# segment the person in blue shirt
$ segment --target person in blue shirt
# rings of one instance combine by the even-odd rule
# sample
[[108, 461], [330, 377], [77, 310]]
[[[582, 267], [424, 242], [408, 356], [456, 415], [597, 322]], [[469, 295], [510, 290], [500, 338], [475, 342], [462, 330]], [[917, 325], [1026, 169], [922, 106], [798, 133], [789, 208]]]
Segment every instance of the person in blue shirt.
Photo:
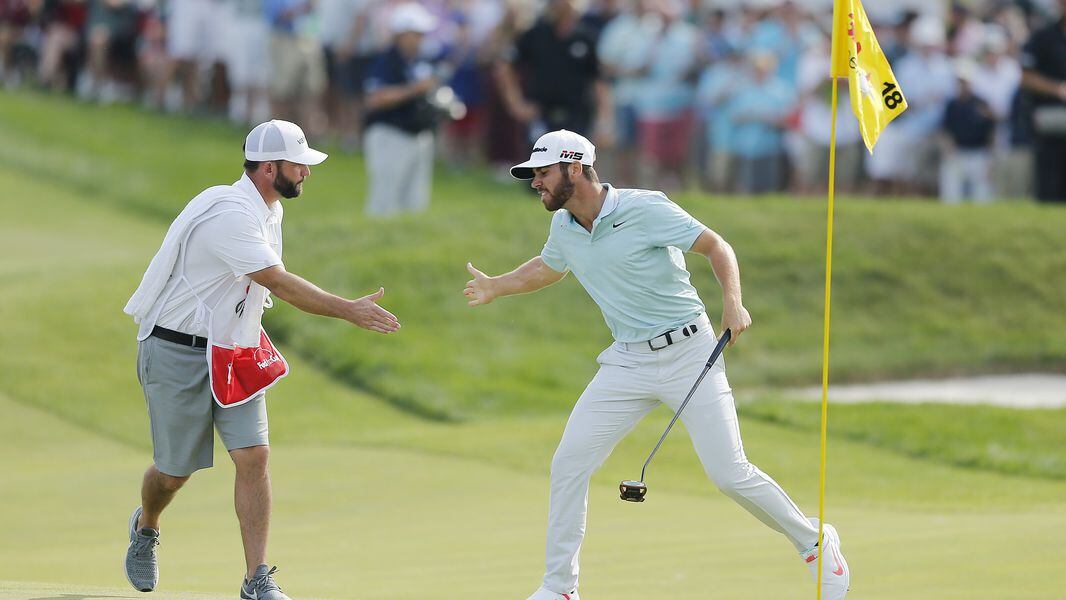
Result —
[[[533, 292], [559, 281], [571, 270], [601, 310], [615, 341], [597, 357], [600, 369], [576, 403], [552, 461], [545, 576], [542, 585], [528, 600], [578, 600], [578, 558], [585, 531], [589, 480], [620, 440], [648, 413], [662, 403], [676, 411], [703, 368], [716, 340], [706, 309], [691, 282], [683, 252], [693, 252], [708, 259], [724, 293], [720, 327], [731, 332], [733, 344], [753, 322], [742, 300], [738, 263], [733, 249], [722, 237], [699, 222], [661, 192], [618, 188], [600, 182], [594, 168], [595, 148], [584, 136], [562, 129], [541, 136], [534, 145], [529, 160], [510, 169], [514, 178], [531, 180], [545, 208], [554, 213], [547, 240], [540, 254], [509, 273], [491, 278], [468, 263], [472, 277], [463, 290], [471, 307], [487, 304], [500, 297]], [[720, 357], [681, 416], [708, 477], [727, 495], [793, 544], [816, 577], [819, 550], [826, 549], [822, 564], [822, 599], [843, 600], [850, 577], [835, 530], [829, 524], [819, 545], [817, 520], [808, 519], [774, 480], [749, 462], [744, 452], [732, 393]]]
[[482, 125], [486, 79], [480, 49], [474, 39], [470, 15], [462, 11], [453, 9], [448, 17], [454, 32], [452, 40], [443, 49], [441, 61], [446, 69], [452, 70], [447, 82], [462, 107], [446, 121], [443, 130], [442, 156], [452, 168], [463, 168], [468, 166], [476, 159], [481, 141], [485, 134]]
[[638, 181], [643, 185], [659, 188], [682, 188], [686, 180], [691, 145], [693, 90], [692, 79], [698, 71], [699, 29], [684, 19], [679, 6], [670, 2], [658, 2], [656, 8], [645, 19], [654, 22], [650, 37], [651, 45], [648, 51], [646, 71], [639, 81], [639, 89], [634, 102], [638, 125], [638, 138], [641, 160], [637, 162]]
[[776, 75], [776, 60], [774, 54], [768, 51], [757, 51], [750, 56], [750, 74], [745, 82], [737, 87], [730, 113], [733, 134], [732, 147], [736, 157], [735, 174], [738, 191], [749, 194], [759, 194], [783, 190], [787, 180], [787, 163], [785, 143], [786, 120], [795, 109], [796, 97], [794, 88]]
[[734, 167], [735, 157], [733, 123], [731, 115], [738, 88], [744, 84], [746, 71], [742, 55], [735, 46], [722, 46], [720, 57], [705, 68], [698, 81], [695, 92], [695, 105], [702, 123], [707, 153], [705, 169], [710, 189], [715, 192], [732, 192], [735, 178]]

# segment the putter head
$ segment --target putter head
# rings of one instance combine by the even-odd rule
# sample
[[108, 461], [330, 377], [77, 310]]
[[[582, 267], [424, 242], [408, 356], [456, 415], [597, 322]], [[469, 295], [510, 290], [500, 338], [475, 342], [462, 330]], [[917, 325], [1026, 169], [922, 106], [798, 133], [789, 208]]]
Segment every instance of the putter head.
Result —
[[625, 501], [632, 502], [643, 502], [647, 492], [647, 488], [646, 484], [640, 481], [634, 481], [629, 480], [621, 482], [619, 486], [620, 492], [620, 498]]

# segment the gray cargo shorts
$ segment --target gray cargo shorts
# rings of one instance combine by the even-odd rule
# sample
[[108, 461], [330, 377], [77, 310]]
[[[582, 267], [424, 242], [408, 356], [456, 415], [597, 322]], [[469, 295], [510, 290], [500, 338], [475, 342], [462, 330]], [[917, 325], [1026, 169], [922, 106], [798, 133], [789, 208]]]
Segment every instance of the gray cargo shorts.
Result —
[[222, 409], [214, 400], [211, 392], [205, 350], [185, 346], [150, 336], [139, 343], [137, 361], [138, 379], [143, 389], [149, 414], [155, 465], [163, 474], [184, 478], [197, 470], [213, 466], [213, 426], [217, 429], [220, 437], [228, 451], [269, 444], [268, 423], [264, 393], [237, 407]]

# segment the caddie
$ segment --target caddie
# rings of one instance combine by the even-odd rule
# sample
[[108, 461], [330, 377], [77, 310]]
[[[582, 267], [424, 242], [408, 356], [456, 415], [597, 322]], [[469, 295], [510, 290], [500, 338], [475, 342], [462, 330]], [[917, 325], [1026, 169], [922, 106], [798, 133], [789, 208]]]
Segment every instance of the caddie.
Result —
[[[703, 368], [717, 341], [705, 308], [690, 280], [683, 253], [691, 251], [708, 259], [724, 294], [720, 328], [732, 330], [731, 345], [752, 323], [743, 303], [736, 255], [725, 239], [699, 222], [661, 192], [618, 188], [600, 182], [594, 169], [595, 147], [583, 136], [563, 129], [546, 133], [535, 142], [529, 160], [510, 169], [514, 178], [530, 180], [546, 209], [554, 213], [546, 242], [540, 254], [509, 273], [491, 278], [467, 263], [472, 277], [464, 291], [472, 307], [487, 304], [499, 297], [536, 291], [561, 280], [570, 270], [600, 308], [615, 340], [597, 359], [600, 368], [574, 407], [552, 461], [545, 575], [541, 586], [527, 600], [578, 600], [579, 553], [585, 532], [589, 480], [620, 440], [647, 414], [663, 402], [676, 411]], [[723, 360], [719, 358], [681, 416], [707, 475], [728, 496], [769, 527], [785, 535], [817, 578], [818, 552], [825, 550], [822, 562], [822, 599], [842, 600], [847, 592], [850, 576], [835, 529], [827, 524], [820, 544], [817, 519], [808, 519], [774, 480], [747, 460], [742, 444], [736, 411]]]
[[234, 184], [210, 187], [195, 197], [174, 220], [125, 310], [139, 324], [137, 371], [147, 404], [154, 454], [142, 482], [141, 503], [129, 517], [129, 543], [125, 562], [126, 576], [135, 589], [145, 592], [155, 589], [159, 575], [156, 550], [160, 537], [160, 515], [194, 471], [213, 466], [213, 426], [235, 463], [235, 505], [247, 566], [239, 597], [249, 600], [286, 600], [265, 560], [271, 508], [271, 487], [268, 469], [269, 444], [265, 391], [288, 373], [288, 366], [261, 326], [261, 318], [273, 295], [308, 313], [344, 319], [360, 327], [383, 334], [395, 332], [401, 325], [391, 313], [376, 304], [384, 290], [353, 300], [334, 295], [285, 270], [282, 260], [282, 200], [298, 198], [311, 167], [324, 161], [328, 155], [310, 148], [300, 127], [287, 121], [274, 120], [257, 125], [246, 137], [244, 173]]

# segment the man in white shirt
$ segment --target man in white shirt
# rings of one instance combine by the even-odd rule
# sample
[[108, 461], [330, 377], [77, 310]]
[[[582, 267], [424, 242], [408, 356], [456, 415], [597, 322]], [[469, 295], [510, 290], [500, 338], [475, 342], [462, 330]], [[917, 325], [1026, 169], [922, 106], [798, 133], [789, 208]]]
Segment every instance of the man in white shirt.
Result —
[[324, 162], [326, 155], [309, 147], [302, 129], [290, 122], [274, 120], [256, 126], [246, 137], [244, 175], [231, 186], [212, 186], [193, 199], [176, 219], [125, 310], [139, 323], [138, 377], [144, 391], [151, 424], [154, 460], [144, 475], [140, 505], [130, 517], [126, 572], [130, 584], [140, 591], [152, 591], [158, 583], [157, 551], [160, 514], [195, 470], [212, 467], [214, 426], [236, 465], [235, 502], [248, 567], [239, 597], [251, 600], [288, 600], [274, 581], [265, 560], [271, 501], [267, 415], [263, 391], [273, 383], [250, 390], [248, 399], [225, 407], [212, 381], [208, 357], [249, 344], [240, 332], [251, 331], [253, 348], [261, 333], [261, 316], [271, 293], [305, 312], [343, 319], [363, 328], [386, 335], [401, 327], [393, 315], [376, 304], [384, 290], [353, 300], [336, 296], [285, 270], [282, 260], [281, 200], [299, 197], [311, 166]]

